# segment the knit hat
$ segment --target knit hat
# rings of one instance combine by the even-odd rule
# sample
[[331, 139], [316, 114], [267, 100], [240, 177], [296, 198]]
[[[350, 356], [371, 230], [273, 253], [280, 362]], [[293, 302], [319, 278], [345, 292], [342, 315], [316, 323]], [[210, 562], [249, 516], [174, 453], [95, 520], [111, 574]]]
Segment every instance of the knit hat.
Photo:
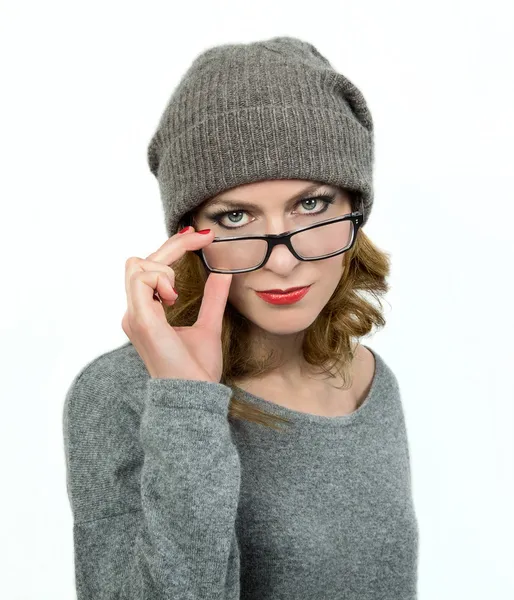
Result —
[[227, 44], [209, 48], [197, 56], [171, 95], [147, 150], [148, 165], [158, 181], [168, 237], [177, 233], [183, 216], [209, 198], [238, 185], [269, 179], [298, 179], [318, 181], [355, 191], [363, 202], [364, 216], [362, 225], [366, 224], [373, 201], [372, 177], [374, 150], [372, 117], [362, 94], [354, 84], [337, 72], [312, 44], [294, 37], [284, 36], [248, 43]]

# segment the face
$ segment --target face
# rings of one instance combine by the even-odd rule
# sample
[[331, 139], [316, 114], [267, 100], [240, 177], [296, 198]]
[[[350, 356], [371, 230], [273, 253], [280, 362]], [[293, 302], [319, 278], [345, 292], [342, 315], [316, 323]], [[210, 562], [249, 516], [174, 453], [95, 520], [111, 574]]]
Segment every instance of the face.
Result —
[[[317, 261], [301, 261], [294, 256], [285, 245], [274, 246], [268, 262], [261, 268], [252, 272], [233, 274], [228, 301], [241, 313], [259, 328], [269, 333], [281, 335], [298, 333], [311, 325], [333, 294], [344, 271], [344, 254]], [[221, 193], [205, 202], [196, 212], [194, 222], [196, 229], [212, 228], [217, 237], [241, 235], [276, 234], [306, 226], [316, 222], [352, 212], [350, 195], [340, 188], [304, 180], [266, 180], [239, 186]], [[302, 299], [292, 304], [277, 305], [266, 302], [255, 292], [273, 289], [285, 289], [310, 285], [309, 291]]]

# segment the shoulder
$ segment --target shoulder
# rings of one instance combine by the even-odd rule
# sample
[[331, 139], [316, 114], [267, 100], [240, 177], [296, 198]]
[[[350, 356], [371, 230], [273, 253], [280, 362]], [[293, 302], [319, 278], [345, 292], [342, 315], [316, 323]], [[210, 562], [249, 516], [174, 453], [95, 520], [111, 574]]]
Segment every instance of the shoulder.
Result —
[[360, 345], [355, 354], [354, 369], [356, 384], [360, 386], [361, 394], [365, 395], [360, 397], [364, 399], [373, 386], [375, 396], [380, 399], [379, 405], [383, 408], [382, 421], [383, 425], [387, 422], [393, 423], [399, 420], [404, 422], [404, 413], [402, 392], [399, 380], [389, 362], [384, 356], [376, 351]]
[[367, 396], [371, 388], [376, 372], [376, 363], [374, 355], [369, 349], [359, 343], [355, 351], [353, 366], [353, 381], [352, 388], [355, 392], [355, 398], [358, 407], [362, 403]]
[[359, 343], [356, 349], [354, 358], [356, 367], [365, 370], [369, 370], [370, 366], [374, 371], [375, 365], [375, 358], [373, 353], [365, 346]]
[[355, 352], [354, 361], [354, 373], [358, 376], [365, 382], [371, 382], [376, 378], [380, 378], [380, 384], [394, 388], [399, 392], [399, 384], [398, 379], [393, 370], [384, 357], [375, 350], [372, 351], [367, 347], [360, 344]]
[[119, 400], [125, 403], [136, 412], [141, 412], [143, 406], [142, 393], [149, 377], [147, 369], [132, 343], [128, 342], [110, 351], [105, 352], [95, 357], [85, 364], [73, 378], [67, 390], [64, 407], [66, 417], [72, 411], [76, 413], [93, 410], [103, 403]]
[[128, 507], [133, 510], [139, 510], [138, 480], [143, 457], [139, 436], [140, 426], [144, 405], [144, 385], [149, 375], [145, 375], [146, 368], [132, 344], [125, 345], [100, 355], [89, 361], [75, 376], [67, 392], [63, 409], [63, 436], [66, 467], [66, 486], [75, 521], [80, 522], [126, 512]]

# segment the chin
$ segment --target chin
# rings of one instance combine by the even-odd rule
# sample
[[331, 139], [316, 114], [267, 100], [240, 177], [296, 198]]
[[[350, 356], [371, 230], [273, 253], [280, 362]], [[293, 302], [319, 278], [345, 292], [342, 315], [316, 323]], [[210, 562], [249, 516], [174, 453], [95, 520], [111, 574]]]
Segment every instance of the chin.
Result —
[[320, 312], [313, 311], [312, 307], [302, 307], [293, 305], [281, 306], [266, 305], [253, 310], [240, 311], [243, 315], [259, 328], [271, 334], [278, 335], [290, 335], [298, 333], [309, 327], [315, 320]]
[[265, 331], [270, 335], [283, 336], [293, 335], [298, 334], [305, 330], [311, 324], [309, 323], [304, 325], [285, 327], [266, 326], [266, 324], [260, 325], [261, 329]]

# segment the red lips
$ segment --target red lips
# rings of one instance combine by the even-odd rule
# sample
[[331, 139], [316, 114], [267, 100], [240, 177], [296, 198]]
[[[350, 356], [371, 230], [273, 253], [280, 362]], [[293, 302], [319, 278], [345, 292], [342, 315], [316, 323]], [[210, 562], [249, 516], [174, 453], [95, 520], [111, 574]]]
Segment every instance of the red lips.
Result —
[[263, 290], [259, 292], [263, 293], [288, 293], [301, 289], [308, 286], [299, 286], [295, 287], [289, 288], [285, 290], [277, 289]]

